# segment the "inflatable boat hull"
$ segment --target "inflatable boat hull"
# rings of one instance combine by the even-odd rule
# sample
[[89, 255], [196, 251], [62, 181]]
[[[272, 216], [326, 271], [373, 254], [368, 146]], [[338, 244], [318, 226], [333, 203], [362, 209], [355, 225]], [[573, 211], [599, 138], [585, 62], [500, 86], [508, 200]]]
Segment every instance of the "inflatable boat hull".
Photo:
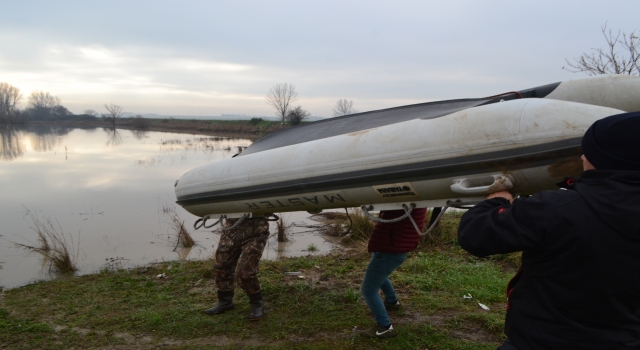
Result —
[[176, 184], [177, 203], [194, 215], [216, 217], [223, 214], [229, 217], [238, 217], [246, 213], [256, 216], [292, 211], [318, 212], [324, 209], [371, 205], [376, 209], [398, 208], [402, 203], [414, 203], [419, 207], [438, 206], [476, 201], [497, 190], [506, 189], [524, 195], [551, 188], [565, 176], [579, 174], [581, 170], [580, 141], [584, 132], [594, 121], [623, 111], [619, 109], [544, 98], [524, 98], [482, 105], [431, 118], [416, 118], [362, 130], [245, 153], [240, 156], [199, 167], [188, 172]]

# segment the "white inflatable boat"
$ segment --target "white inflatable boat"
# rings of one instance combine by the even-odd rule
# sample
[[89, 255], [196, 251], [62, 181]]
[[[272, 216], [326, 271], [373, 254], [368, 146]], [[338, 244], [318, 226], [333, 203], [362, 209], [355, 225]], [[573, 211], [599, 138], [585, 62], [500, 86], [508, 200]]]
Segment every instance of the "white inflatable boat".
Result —
[[395, 209], [412, 204], [419, 208], [461, 204], [482, 200], [488, 193], [504, 189], [523, 195], [552, 188], [566, 176], [577, 175], [582, 171], [580, 140], [585, 131], [593, 122], [606, 116], [640, 109], [640, 77], [607, 75], [553, 84], [487, 98], [443, 101], [406, 106], [333, 118], [273, 133], [258, 140], [236, 157], [195, 168], [182, 176], [175, 184], [177, 203], [196, 216], [215, 218], [221, 217], [263, 216], [281, 212], [298, 211], [320, 212], [324, 209], [366, 206], [374, 210]]

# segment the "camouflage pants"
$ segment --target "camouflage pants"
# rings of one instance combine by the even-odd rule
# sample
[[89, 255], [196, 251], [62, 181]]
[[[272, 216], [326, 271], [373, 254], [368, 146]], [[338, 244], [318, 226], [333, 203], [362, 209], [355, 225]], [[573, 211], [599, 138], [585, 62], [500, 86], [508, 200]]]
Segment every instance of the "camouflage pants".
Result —
[[244, 220], [238, 227], [228, 231], [223, 231], [215, 256], [214, 274], [217, 287], [219, 291], [233, 291], [235, 287], [234, 285], [236, 278], [241, 288], [249, 295], [262, 291], [257, 276], [259, 268], [259, 263], [269, 235], [269, 224], [265, 218], [253, 218]]

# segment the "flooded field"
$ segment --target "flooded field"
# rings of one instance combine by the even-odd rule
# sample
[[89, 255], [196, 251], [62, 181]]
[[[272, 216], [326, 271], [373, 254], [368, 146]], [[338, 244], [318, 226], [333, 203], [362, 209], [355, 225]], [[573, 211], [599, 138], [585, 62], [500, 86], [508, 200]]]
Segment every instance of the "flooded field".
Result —
[[[192, 225], [197, 218], [175, 205], [174, 182], [183, 174], [196, 166], [231, 157], [252, 143], [247, 139], [155, 132], [101, 129], [84, 129], [38, 126], [23, 128], [0, 128], [0, 175], [3, 183], [0, 201], [0, 287], [10, 288], [26, 284], [34, 280], [55, 278], [42, 263], [42, 257], [19, 247], [15, 243], [30, 246], [38, 245], [37, 227], [43, 225], [64, 234], [77, 257], [79, 274], [93, 273], [103, 269], [128, 268], [164, 260], [189, 259], [205, 259], [214, 255], [220, 233], [210, 230], [194, 230]], [[277, 243], [275, 222], [272, 228], [272, 236], [263, 255], [265, 259], [312, 254], [322, 254], [331, 250], [331, 245], [315, 229], [316, 224], [306, 212], [284, 213], [289, 242]], [[173, 215], [183, 223], [197, 244], [192, 248], [176, 248], [176, 230], [173, 223]]]

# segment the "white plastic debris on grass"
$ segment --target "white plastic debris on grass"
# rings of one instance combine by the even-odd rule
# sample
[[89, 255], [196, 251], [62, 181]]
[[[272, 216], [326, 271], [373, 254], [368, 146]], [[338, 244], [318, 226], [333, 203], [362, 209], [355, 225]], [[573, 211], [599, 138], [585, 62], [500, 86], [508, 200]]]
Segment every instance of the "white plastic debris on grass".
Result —
[[165, 278], [168, 276], [164, 273], [160, 273], [162, 274], [159, 274], [155, 277], [160, 278]]
[[471, 299], [473, 298], [471, 294], [469, 293], [462, 296], [464, 297], [462, 298], [467, 299]]
[[479, 306], [483, 309], [487, 311], [488, 311], [491, 309], [485, 305], [481, 303], [478, 303]]

